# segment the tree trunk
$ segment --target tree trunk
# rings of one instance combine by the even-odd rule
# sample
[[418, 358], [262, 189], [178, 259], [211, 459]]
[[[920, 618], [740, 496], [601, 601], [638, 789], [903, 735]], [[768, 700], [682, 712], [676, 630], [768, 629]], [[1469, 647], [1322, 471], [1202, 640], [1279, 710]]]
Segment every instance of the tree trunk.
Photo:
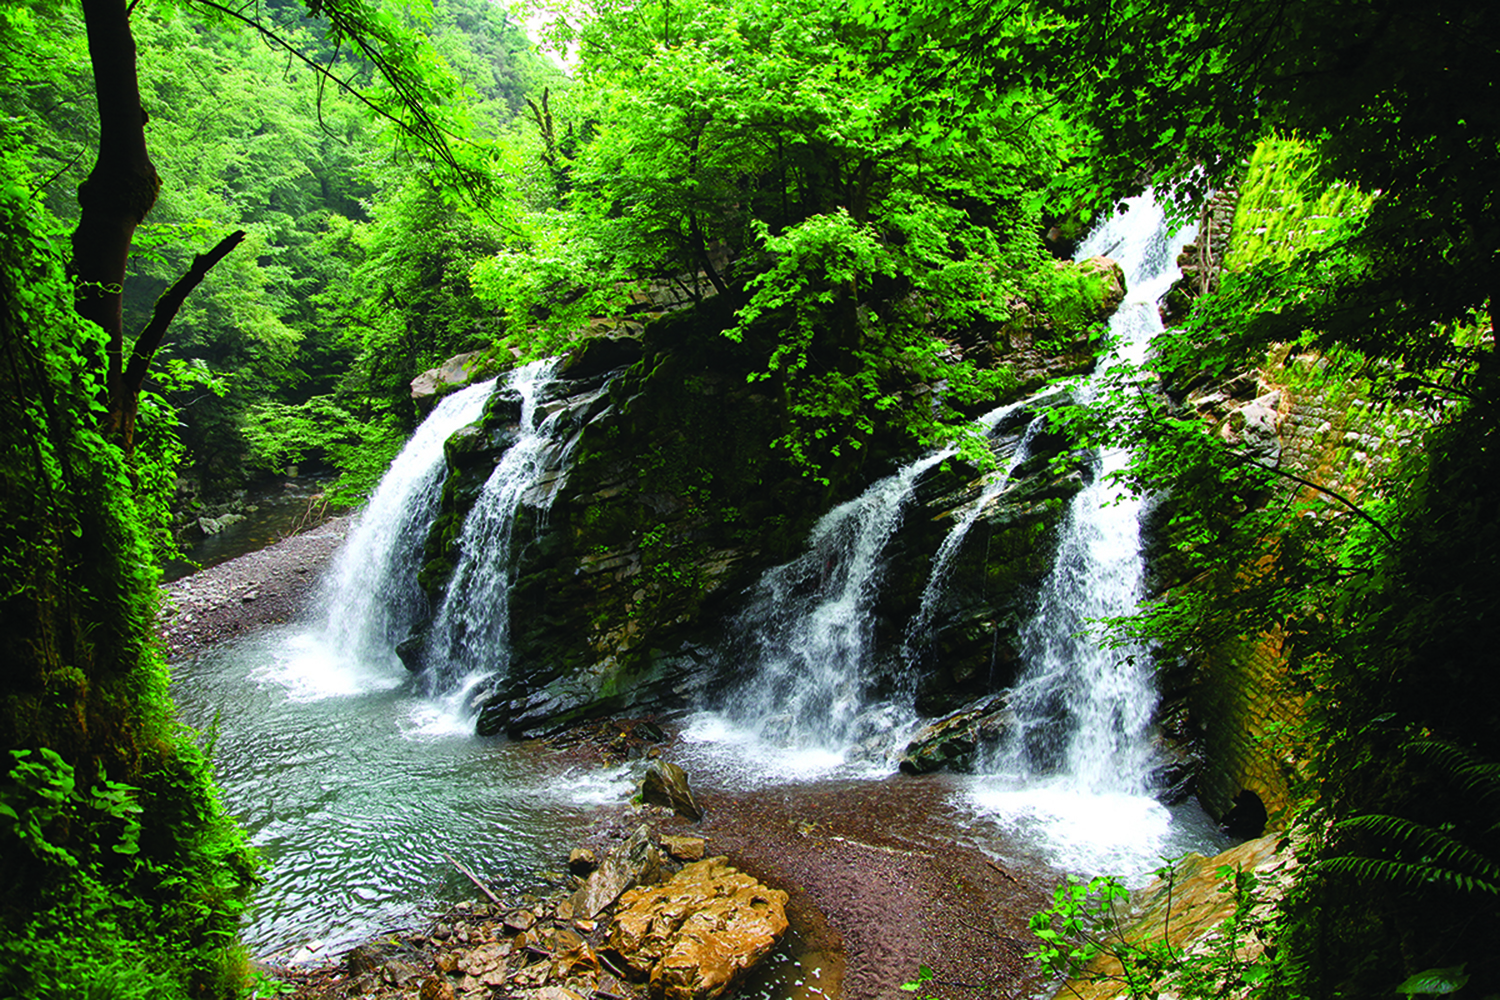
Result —
[[136, 72], [136, 55], [126, 0], [82, 0], [100, 124], [97, 160], [88, 178], [79, 187], [80, 218], [73, 236], [73, 260], [81, 287], [77, 303], [79, 314], [101, 326], [107, 333], [107, 367], [104, 386], [107, 398], [106, 433], [118, 437], [123, 432], [129, 397], [133, 397], [125, 383], [122, 302], [126, 267], [134, 232], [155, 203], [160, 182], [147, 150], [144, 131], [146, 116], [141, 105]]

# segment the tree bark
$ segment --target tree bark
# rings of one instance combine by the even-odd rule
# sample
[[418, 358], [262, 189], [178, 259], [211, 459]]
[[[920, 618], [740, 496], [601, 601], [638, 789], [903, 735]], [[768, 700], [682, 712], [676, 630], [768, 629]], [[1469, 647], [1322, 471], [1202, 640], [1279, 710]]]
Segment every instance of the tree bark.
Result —
[[144, 130], [146, 116], [140, 100], [136, 68], [136, 53], [126, 0], [82, 0], [100, 124], [97, 159], [90, 174], [77, 191], [81, 214], [73, 236], [73, 262], [81, 286], [77, 302], [78, 313], [106, 330], [107, 369], [104, 384], [107, 400], [106, 432], [117, 437], [123, 432], [128, 396], [134, 399], [125, 383], [122, 303], [125, 274], [134, 232], [155, 203], [160, 183], [147, 149]]

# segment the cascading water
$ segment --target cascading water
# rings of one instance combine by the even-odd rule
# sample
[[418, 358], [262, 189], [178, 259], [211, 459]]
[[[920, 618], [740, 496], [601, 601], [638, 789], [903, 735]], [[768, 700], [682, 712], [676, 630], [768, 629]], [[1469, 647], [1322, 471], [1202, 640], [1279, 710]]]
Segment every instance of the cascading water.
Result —
[[[987, 477], [978, 497], [963, 509], [934, 555], [918, 612], [907, 627], [904, 654], [908, 660], [916, 660], [921, 647], [928, 639], [935, 613], [943, 595], [954, 560], [970, 530], [987, 508], [1004, 493], [1014, 472], [1029, 456], [1031, 443], [1035, 435], [1047, 423], [1044, 417], [1038, 417], [1031, 421], [1016, 448], [1003, 467]], [[1025, 400], [995, 409], [978, 421], [987, 431], [991, 431], [1013, 413], [1034, 404], [1035, 400]]]
[[[442, 400], [395, 460], [332, 567], [324, 614], [309, 626], [277, 626], [173, 667], [174, 698], [185, 720], [220, 731], [213, 755], [226, 805], [243, 824], [265, 864], [264, 879], [242, 934], [254, 953], [288, 955], [309, 938], [321, 939], [325, 956], [387, 928], [410, 923], [472, 891], [443, 855], [459, 857], [488, 876], [518, 881], [534, 877], [600, 802], [621, 802], [632, 786], [621, 769], [578, 771], [564, 762], [513, 753], [513, 744], [475, 738], [471, 717], [423, 694], [393, 649], [427, 613], [426, 598], [416, 581], [424, 541], [437, 514], [444, 472], [443, 442], [480, 418], [495, 386], [493, 381], [465, 389]], [[561, 483], [580, 407], [592, 396], [531, 405], [545, 396], [546, 368], [537, 365], [511, 373], [508, 386], [527, 400], [522, 431], [501, 466], [539, 448], [549, 456], [519, 490], [523, 501], [544, 509]], [[535, 439], [552, 431], [558, 435], [548, 450]]]
[[427, 599], [416, 580], [420, 562], [411, 555], [419, 551], [437, 513], [444, 470], [444, 442], [454, 432], [478, 419], [497, 382], [490, 380], [466, 388], [441, 400], [394, 460], [337, 556], [325, 595], [326, 612], [324, 622], [328, 648], [359, 662], [396, 665], [394, 647], [426, 612]]
[[813, 527], [807, 553], [766, 573], [758, 584], [748, 607], [735, 621], [727, 647], [755, 665], [752, 677], [731, 701], [726, 714], [769, 742], [821, 750], [833, 761], [841, 760], [855, 743], [908, 721], [909, 707], [866, 704], [871, 682], [873, 624], [872, 605], [880, 583], [883, 551], [900, 522], [902, 509], [922, 475], [952, 453], [945, 450], [929, 455], [871, 486], [862, 495], [830, 511]]
[[[441, 701], [425, 695], [391, 651], [428, 610], [415, 576], [423, 541], [438, 510], [444, 440], [481, 416], [492, 382], [453, 395], [437, 407], [389, 472], [337, 562], [326, 622], [311, 630], [277, 627], [174, 667], [174, 694], [185, 718], [205, 728], [223, 718], [215, 754], [227, 806], [242, 820], [267, 864], [266, 881], [245, 936], [259, 953], [289, 949], [311, 935], [327, 939], [323, 954], [472, 892], [442, 854], [518, 884], [552, 862], [599, 802], [623, 803], [633, 789], [625, 770], [579, 770], [515, 742], [477, 739], [459, 704], [468, 677], [506, 669], [508, 585], [525, 527], [547, 511], [563, 482], [580, 426], [607, 404], [598, 392], [549, 401], [544, 368], [513, 372], [510, 385], [523, 401], [516, 435], [462, 535], [462, 554], [427, 640], [434, 687], [453, 693]], [[1174, 844], [1211, 844], [1203, 829], [1186, 831], [1146, 794], [1151, 693], [1145, 678], [1069, 638], [1089, 616], [1127, 611], [1139, 588], [1135, 511], [1128, 503], [1109, 506], [1101, 478], [1075, 502], [1060, 563], [1024, 643], [1033, 665], [1013, 695], [1017, 738], [990, 765], [995, 774], [961, 783], [969, 835], [989, 851], [995, 825], [1019, 832], [1056, 864], [1077, 870], [1141, 873]], [[720, 653], [752, 677], [715, 723], [698, 715], [673, 753], [690, 766], [697, 787], [729, 787], [879, 772], [875, 810], [890, 804], [889, 756], [916, 715], [899, 682], [900, 656], [873, 648], [878, 594], [892, 536], [917, 483], [945, 454], [925, 457], [822, 519], [804, 556], [767, 574]], [[1141, 351], [1175, 250], [1149, 205], [1139, 204], [1085, 248], [1111, 253], [1130, 274], [1131, 298], [1115, 319], [1116, 334]], [[927, 595], [907, 637], [927, 627], [966, 534], [1005, 488], [1022, 452], [956, 517], [931, 564]], [[704, 745], [726, 737], [734, 746], [724, 768]], [[1105, 472], [1122, 458], [1102, 456]]]
[[[927, 455], [872, 485], [862, 495], [831, 510], [813, 527], [805, 554], [762, 575], [746, 608], [731, 625], [723, 654], [743, 663], [748, 678], [727, 701], [723, 712], [700, 715], [687, 735], [704, 743], [738, 743], [749, 757], [759, 757], [768, 778], [808, 777], [830, 773], [853, 759], [865, 761], [877, 772], [886, 770], [918, 720], [914, 707], [914, 686], [906, 676], [879, 677], [875, 644], [875, 606], [882, 582], [886, 550], [921, 479], [955, 452], [945, 449]], [[968, 528], [1005, 488], [1010, 474], [1025, 457], [1024, 442], [963, 512], [936, 559], [918, 620], [929, 620], [941, 593], [945, 571]], [[987, 434], [1008, 417], [1036, 401], [1027, 400], [994, 409], [976, 422]], [[916, 622], [906, 630], [909, 638], [926, 626]]]
[[521, 407], [516, 438], [488, 478], [479, 497], [465, 521], [458, 544], [460, 556], [428, 633], [424, 655], [431, 693], [461, 695], [483, 678], [505, 673], [509, 663], [509, 589], [512, 581], [517, 518], [523, 504], [533, 508], [542, 519], [565, 482], [568, 468], [580, 437], [577, 422], [606, 391], [607, 385], [583, 397], [550, 404], [546, 399], [556, 365], [552, 360], [527, 365], [514, 374], [510, 388], [520, 395]]
[[[1089, 634], [1093, 620], [1130, 613], [1141, 597], [1139, 502], [1117, 495], [1109, 474], [1123, 466], [1128, 456], [1114, 451], [1096, 457], [1093, 482], [1075, 497], [1064, 523], [1054, 569], [1041, 590], [1037, 612], [1022, 631], [1022, 652], [1025, 665], [1009, 700], [1015, 723], [985, 770], [993, 777], [975, 786], [971, 796], [979, 811], [1008, 825], [1037, 833], [1060, 863], [1088, 870], [1145, 870], [1161, 850], [1171, 818], [1149, 795], [1153, 760], [1151, 722], [1157, 698], [1148, 658], [1138, 649], [1102, 649]], [[1110, 367], [1122, 359], [1138, 364], [1160, 324], [1155, 303], [1175, 279], [1175, 254], [1192, 233], [1170, 237], [1160, 210], [1145, 197], [1132, 200], [1128, 210], [1098, 229], [1080, 248], [1080, 258], [1104, 253], [1119, 262], [1127, 275], [1127, 298], [1110, 322], [1116, 350], [1078, 390], [1077, 400], [1085, 405], [1099, 394]]]

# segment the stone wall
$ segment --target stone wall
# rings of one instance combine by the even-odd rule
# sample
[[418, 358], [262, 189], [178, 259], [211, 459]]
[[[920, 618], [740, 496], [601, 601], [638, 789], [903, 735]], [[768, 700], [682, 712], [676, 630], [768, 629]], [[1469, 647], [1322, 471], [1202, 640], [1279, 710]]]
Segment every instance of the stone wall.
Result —
[[[1225, 817], [1247, 791], [1258, 799], [1273, 826], [1288, 814], [1296, 765], [1286, 731], [1300, 722], [1301, 702], [1289, 686], [1280, 635], [1267, 634], [1222, 650], [1198, 667], [1188, 703], [1202, 760], [1197, 782], [1199, 799], [1212, 816]], [[1328, 377], [1326, 359], [1306, 353], [1295, 356], [1285, 346], [1274, 349], [1254, 377], [1256, 399], [1229, 410], [1230, 415], [1273, 399], [1278, 467], [1357, 502], [1366, 497], [1373, 478], [1386, 471], [1404, 451], [1420, 447], [1421, 434], [1432, 424], [1424, 413], [1410, 408], [1380, 406], [1371, 400], [1364, 380]], [[1350, 517], [1336, 501], [1324, 505], [1325, 516]], [[1329, 499], [1315, 489], [1302, 489], [1298, 501]]]

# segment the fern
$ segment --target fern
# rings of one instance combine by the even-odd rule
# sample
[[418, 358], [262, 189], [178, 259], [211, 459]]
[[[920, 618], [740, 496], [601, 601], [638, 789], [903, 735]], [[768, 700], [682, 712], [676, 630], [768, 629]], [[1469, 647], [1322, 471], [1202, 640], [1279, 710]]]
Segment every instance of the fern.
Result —
[[1366, 815], [1343, 821], [1335, 826], [1335, 830], [1364, 832], [1398, 846], [1398, 853], [1420, 856], [1420, 864], [1451, 866], [1455, 870], [1500, 883], [1500, 865], [1446, 833], [1397, 816], [1383, 815]]
[[1468, 751], [1448, 743], [1428, 740], [1411, 742], [1407, 748], [1409, 752], [1434, 764], [1455, 784], [1466, 793], [1473, 795], [1484, 801], [1500, 795], [1500, 763], [1486, 762], [1481, 761]]
[[1500, 885], [1460, 872], [1428, 864], [1354, 856], [1341, 856], [1324, 860], [1317, 866], [1325, 873], [1347, 875], [1366, 882], [1379, 882], [1415, 890], [1445, 888], [1468, 894], [1485, 893], [1500, 896]]
[[[1393, 855], [1382, 859], [1358, 853], [1325, 858], [1318, 867], [1326, 873], [1351, 876], [1362, 880], [1383, 882], [1415, 890], [1443, 888], [1468, 894], [1481, 893], [1500, 896], [1500, 860], [1453, 834], [1451, 823], [1439, 829], [1397, 815], [1367, 814], [1335, 823], [1333, 832], [1359, 835]], [[1410, 742], [1405, 748], [1408, 755], [1429, 764], [1442, 786], [1470, 797], [1476, 805], [1500, 793], [1500, 764], [1484, 761], [1461, 747], [1434, 739]]]

